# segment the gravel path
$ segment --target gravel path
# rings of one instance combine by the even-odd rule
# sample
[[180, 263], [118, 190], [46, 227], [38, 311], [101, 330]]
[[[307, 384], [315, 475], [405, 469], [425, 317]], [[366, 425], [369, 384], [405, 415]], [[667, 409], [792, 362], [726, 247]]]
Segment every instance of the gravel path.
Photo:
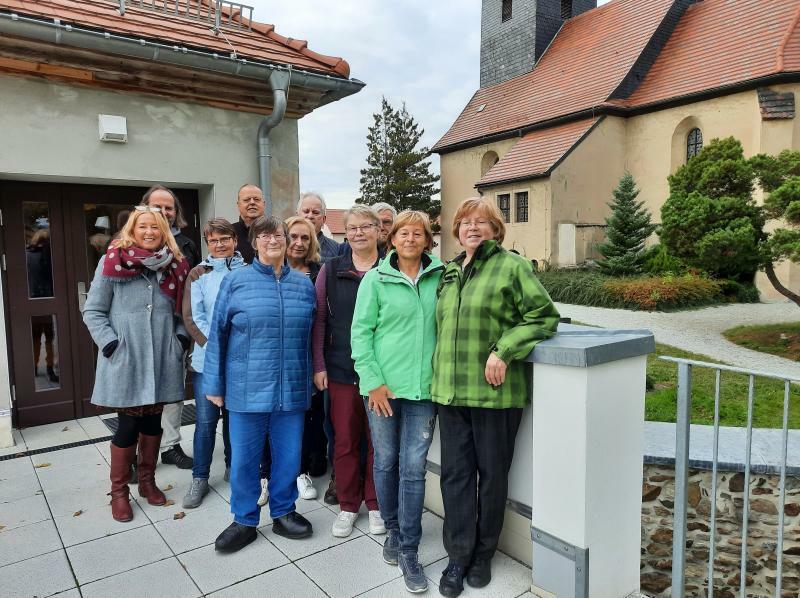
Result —
[[728, 363], [735, 366], [800, 378], [800, 363], [783, 358], [747, 349], [730, 342], [721, 335], [723, 331], [739, 325], [766, 324], [800, 320], [800, 308], [791, 303], [734, 304], [681, 312], [649, 312], [602, 308], [556, 303], [562, 317], [570, 317], [574, 320], [607, 328], [645, 328], [653, 331], [656, 341], [709, 357], [711, 361]]

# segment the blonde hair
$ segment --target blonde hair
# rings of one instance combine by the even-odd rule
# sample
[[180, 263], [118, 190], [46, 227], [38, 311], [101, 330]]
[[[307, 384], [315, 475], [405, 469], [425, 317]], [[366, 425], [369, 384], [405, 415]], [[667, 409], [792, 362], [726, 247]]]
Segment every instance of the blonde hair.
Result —
[[429, 253], [433, 248], [434, 240], [429, 217], [426, 213], [420, 211], [408, 210], [403, 210], [396, 218], [389, 234], [389, 242], [393, 247], [394, 243], [392, 241], [394, 237], [401, 228], [411, 225], [421, 225], [424, 230], [426, 238], [426, 249]]
[[505, 236], [506, 229], [503, 217], [499, 209], [495, 203], [483, 197], [473, 197], [464, 200], [458, 207], [455, 214], [452, 227], [452, 234], [457, 240], [459, 237], [459, 230], [461, 222], [466, 216], [475, 212], [480, 216], [486, 218], [491, 225], [494, 231], [494, 239], [502, 244]]
[[162, 235], [163, 240], [173, 254], [176, 260], [180, 260], [184, 257], [178, 247], [167, 221], [160, 212], [137, 210], [132, 210], [127, 221], [119, 233], [119, 237], [115, 242], [115, 247], [126, 248], [136, 245], [134, 234], [134, 230], [138, 219], [147, 214], [151, 214], [154, 218], [157, 226]]
[[[299, 224], [305, 226], [309, 233], [310, 239], [310, 245], [305, 260], [306, 263], [315, 262], [320, 262], [319, 244], [317, 240], [315, 227], [311, 222], [303, 217], [297, 216], [291, 216], [284, 221], [289, 232], [294, 225]], [[287, 234], [287, 251], [290, 240]]]

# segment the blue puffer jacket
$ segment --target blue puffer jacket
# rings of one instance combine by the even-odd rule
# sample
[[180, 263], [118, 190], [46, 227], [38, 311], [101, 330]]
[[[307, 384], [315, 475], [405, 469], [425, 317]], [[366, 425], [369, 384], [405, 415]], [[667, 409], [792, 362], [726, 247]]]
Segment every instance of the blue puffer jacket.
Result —
[[[208, 338], [216, 299], [222, 280], [227, 274], [246, 265], [240, 253], [236, 252], [234, 256], [227, 258], [215, 258], [210, 256], [198, 264], [212, 270], [191, 283], [191, 313], [194, 324]], [[205, 346], [195, 342], [191, 360], [192, 369], [196, 372], [202, 373], [204, 368]]]
[[256, 259], [251, 267], [234, 270], [223, 279], [217, 298], [206, 351], [203, 375], [204, 394], [224, 396], [226, 408], [235, 412], [307, 411], [312, 393], [312, 370], [310, 348], [311, 329], [316, 309], [315, 289], [307, 276], [284, 265], [277, 280], [272, 266], [265, 266]]

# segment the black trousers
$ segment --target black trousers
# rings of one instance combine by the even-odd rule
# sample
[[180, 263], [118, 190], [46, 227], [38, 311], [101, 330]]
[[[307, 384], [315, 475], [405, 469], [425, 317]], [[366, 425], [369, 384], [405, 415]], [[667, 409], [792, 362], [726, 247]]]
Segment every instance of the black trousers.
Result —
[[495, 553], [503, 524], [508, 491], [508, 474], [512, 463], [516, 436], [522, 416], [522, 409], [496, 409], [446, 406], [440, 405], [438, 409], [441, 449], [441, 474], [440, 483], [445, 513], [443, 531], [444, 546], [451, 562], [467, 567], [476, 559], [491, 559]]
[[139, 434], [157, 436], [161, 434], [161, 412], [139, 416], [133, 416], [120, 412], [118, 414], [118, 426], [112, 440], [113, 444], [121, 448], [126, 448], [137, 443]]

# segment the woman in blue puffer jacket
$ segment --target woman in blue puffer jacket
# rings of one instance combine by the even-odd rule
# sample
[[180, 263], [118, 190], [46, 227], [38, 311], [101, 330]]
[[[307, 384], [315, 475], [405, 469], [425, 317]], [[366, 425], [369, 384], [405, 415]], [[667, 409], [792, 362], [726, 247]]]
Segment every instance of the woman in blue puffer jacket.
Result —
[[231, 474], [231, 509], [235, 520], [216, 540], [215, 548], [222, 552], [235, 552], [255, 540], [260, 517], [258, 501], [260, 493], [259, 466], [265, 440], [269, 438], [273, 458], [269, 488], [269, 505], [275, 533], [291, 539], [309, 537], [312, 532], [311, 524], [294, 510], [298, 494], [296, 479], [300, 464], [304, 419], [312, 393], [310, 342], [311, 328], [316, 309], [315, 288], [304, 274], [290, 269], [285, 260], [288, 234], [285, 224], [273, 217], [261, 217], [251, 224], [249, 235], [257, 255], [251, 266], [231, 272], [223, 280], [216, 300], [203, 371], [204, 392], [210, 402], [228, 409], [232, 455]]

